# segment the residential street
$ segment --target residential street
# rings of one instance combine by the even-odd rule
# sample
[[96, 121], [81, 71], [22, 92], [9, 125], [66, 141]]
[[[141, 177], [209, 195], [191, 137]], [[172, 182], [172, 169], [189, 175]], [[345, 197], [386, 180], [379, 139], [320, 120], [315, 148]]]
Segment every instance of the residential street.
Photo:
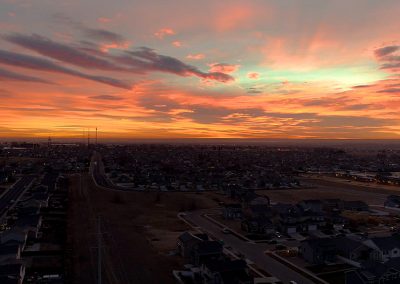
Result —
[[266, 244], [257, 244], [244, 241], [232, 234], [225, 234], [221, 232], [221, 228], [202, 216], [205, 212], [203, 211], [197, 211], [193, 212], [188, 212], [184, 218], [200, 227], [204, 231], [211, 234], [224, 241], [225, 246], [229, 246], [233, 248], [233, 250], [243, 254], [248, 259], [256, 264], [259, 268], [264, 270], [274, 276], [278, 278], [285, 283], [288, 283], [293, 280], [299, 283], [305, 284], [314, 282], [305, 277], [265, 254], [264, 251], [268, 249]]

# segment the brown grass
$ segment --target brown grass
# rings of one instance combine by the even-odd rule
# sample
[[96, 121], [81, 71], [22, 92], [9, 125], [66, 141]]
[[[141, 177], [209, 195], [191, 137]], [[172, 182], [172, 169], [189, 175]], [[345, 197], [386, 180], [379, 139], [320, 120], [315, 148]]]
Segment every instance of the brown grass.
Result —
[[168, 252], [176, 248], [176, 239], [180, 233], [191, 228], [177, 218], [177, 213], [184, 210], [191, 210], [215, 207], [217, 195], [213, 193], [162, 193], [140, 192], [117, 192], [100, 189], [95, 186], [89, 177], [85, 176], [83, 180], [83, 188], [81, 193], [77, 176], [72, 178], [70, 218], [70, 239], [73, 244], [74, 257], [73, 274], [76, 278], [74, 283], [91, 283], [94, 278], [87, 272], [96, 269], [91, 263], [91, 259], [97, 261], [95, 257], [90, 258], [91, 252], [90, 247], [95, 245], [95, 217], [101, 214], [104, 226], [106, 246], [105, 259], [105, 277], [114, 278], [110, 275], [115, 274], [120, 283], [175, 283], [172, 277], [172, 270], [182, 268], [182, 259], [177, 256], [167, 256]]

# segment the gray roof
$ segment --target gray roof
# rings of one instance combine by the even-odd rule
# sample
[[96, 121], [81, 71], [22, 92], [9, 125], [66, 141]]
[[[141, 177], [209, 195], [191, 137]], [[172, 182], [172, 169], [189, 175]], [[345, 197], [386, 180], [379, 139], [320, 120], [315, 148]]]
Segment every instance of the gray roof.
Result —
[[350, 252], [360, 247], [360, 246], [364, 246], [361, 241], [357, 241], [346, 237], [342, 237], [340, 238], [334, 239], [334, 242], [336, 247], [339, 251], [346, 252]]
[[398, 248], [400, 248], [400, 237], [398, 236], [390, 236], [386, 237], [379, 237], [371, 238], [371, 241], [373, 241], [377, 247], [378, 247], [382, 250], [390, 250], [397, 247]]
[[8, 264], [6, 265], [0, 265], [0, 276], [4, 276], [19, 275], [23, 265], [21, 264]]
[[0, 255], [6, 255], [13, 254], [17, 254], [19, 249], [19, 245], [15, 244], [9, 245], [2, 244], [1, 246], [0, 244]]
[[196, 250], [198, 253], [205, 254], [222, 253], [223, 247], [221, 243], [217, 241], [205, 241], [198, 243], [196, 246]]

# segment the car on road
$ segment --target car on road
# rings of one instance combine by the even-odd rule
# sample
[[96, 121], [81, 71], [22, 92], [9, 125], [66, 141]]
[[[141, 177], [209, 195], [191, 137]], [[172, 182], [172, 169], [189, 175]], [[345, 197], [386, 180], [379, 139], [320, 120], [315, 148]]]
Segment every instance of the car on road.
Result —
[[225, 227], [225, 228], [222, 229], [222, 233], [226, 234], [230, 234], [231, 232], [231, 230], [230, 229]]
[[297, 284], [297, 282], [292, 280], [292, 281], [289, 282], [289, 284]]

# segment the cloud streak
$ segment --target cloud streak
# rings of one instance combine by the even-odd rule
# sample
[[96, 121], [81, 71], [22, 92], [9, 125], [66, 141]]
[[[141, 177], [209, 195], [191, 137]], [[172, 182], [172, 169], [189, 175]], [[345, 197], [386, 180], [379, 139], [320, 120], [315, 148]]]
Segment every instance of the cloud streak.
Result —
[[142, 47], [134, 51], [126, 51], [125, 56], [121, 56], [119, 60], [121, 64], [126, 64], [132, 68], [135, 68], [139, 72], [146, 72], [155, 71], [164, 72], [186, 77], [189, 76], [196, 76], [204, 79], [213, 80], [225, 83], [227, 82], [234, 81], [233, 77], [227, 74], [220, 72], [203, 72], [196, 67], [185, 63], [173, 57], [158, 54], [152, 49], [146, 47]]
[[3, 80], [17, 81], [30, 82], [41, 83], [52, 84], [51, 82], [46, 80], [31, 76], [29, 76], [17, 73], [3, 69], [0, 68], [0, 80], [5, 81]]
[[[214, 65], [209, 72], [204, 72], [192, 65], [187, 64], [174, 57], [159, 54], [154, 50], [146, 47], [142, 47], [135, 50], [127, 51], [114, 55], [107, 54], [97, 51], [96, 56], [72, 46], [56, 42], [48, 38], [34, 34], [29, 36], [18, 34], [11, 34], [4, 37], [7, 41], [38, 53], [43, 56], [49, 57], [73, 65], [89, 69], [95, 69], [107, 71], [116, 71], [137, 74], [143, 74], [151, 72], [161, 72], [170, 73], [184, 77], [191, 76], [196, 76], [203, 79], [219, 81], [224, 83], [234, 81], [234, 78], [226, 73], [235, 71], [238, 67], [237, 65], [221, 64]], [[107, 78], [92, 78], [96, 80], [106, 80]], [[79, 76], [88, 76], [81, 73]], [[55, 68], [51, 67], [58, 70], [64, 67]]]
[[101, 83], [120, 88], [127, 89], [131, 89], [130, 85], [126, 83], [116, 79], [110, 77], [90, 75], [85, 73], [61, 66], [51, 61], [46, 59], [18, 53], [2, 50], [0, 50], [0, 63], [12, 66], [42, 71], [52, 72], [64, 74], [73, 76]]

